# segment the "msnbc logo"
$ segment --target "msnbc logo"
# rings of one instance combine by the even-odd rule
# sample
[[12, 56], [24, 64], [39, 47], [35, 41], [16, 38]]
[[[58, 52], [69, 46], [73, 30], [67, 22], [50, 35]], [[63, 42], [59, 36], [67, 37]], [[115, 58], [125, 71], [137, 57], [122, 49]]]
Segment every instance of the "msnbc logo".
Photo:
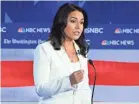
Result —
[[6, 27], [0, 27], [0, 32], [6, 32]]
[[87, 33], [102, 34], [104, 32], [104, 28], [86, 28], [84, 32]]
[[19, 28], [18, 31], [20, 33], [24, 33], [25, 31], [25, 29], [23, 28]]
[[115, 34], [119, 34], [122, 33], [122, 29], [118, 28], [115, 29]]

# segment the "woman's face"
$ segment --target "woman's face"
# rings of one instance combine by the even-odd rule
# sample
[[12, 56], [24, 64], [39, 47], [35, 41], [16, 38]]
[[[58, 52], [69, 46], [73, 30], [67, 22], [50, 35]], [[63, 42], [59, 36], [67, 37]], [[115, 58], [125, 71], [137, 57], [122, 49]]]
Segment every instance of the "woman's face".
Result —
[[67, 25], [64, 30], [65, 36], [66, 34], [65, 39], [68, 40], [77, 40], [81, 35], [83, 31], [84, 25], [83, 27], [84, 23], [84, 17], [82, 13], [83, 12], [76, 11], [71, 12], [68, 16], [67, 21]]

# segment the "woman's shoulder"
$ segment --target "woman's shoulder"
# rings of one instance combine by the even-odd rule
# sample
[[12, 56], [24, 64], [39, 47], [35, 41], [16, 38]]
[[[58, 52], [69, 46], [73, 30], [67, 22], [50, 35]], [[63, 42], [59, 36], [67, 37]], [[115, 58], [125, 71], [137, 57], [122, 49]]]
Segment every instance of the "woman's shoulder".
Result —
[[51, 43], [48, 39], [48, 41], [38, 44], [37, 48], [38, 47], [46, 47], [44, 48], [52, 47]]
[[44, 50], [42, 51], [48, 51], [46, 52], [53, 50], [53, 48], [50, 41], [47, 41], [42, 43], [38, 45], [37, 45], [36, 49], [40, 48]]
[[42, 42], [44, 43], [39, 44], [40, 46], [48, 48], [48, 47], [52, 47], [51, 42], [49, 41], [45, 41], [47, 42]]

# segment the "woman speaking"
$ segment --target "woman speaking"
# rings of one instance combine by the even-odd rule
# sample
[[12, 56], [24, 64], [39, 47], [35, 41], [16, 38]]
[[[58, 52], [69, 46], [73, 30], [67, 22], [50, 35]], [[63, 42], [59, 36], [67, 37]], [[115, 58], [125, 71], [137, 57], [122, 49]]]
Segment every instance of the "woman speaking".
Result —
[[66, 3], [60, 7], [55, 16], [48, 41], [38, 45], [35, 50], [34, 55], [34, 70], [33, 68], [34, 74], [34, 80], [35, 84], [36, 92], [40, 98], [39, 103], [40, 104], [91, 104], [91, 90], [89, 86], [88, 75], [88, 69], [87, 58], [88, 46], [85, 40], [84, 31], [88, 24], [88, 20], [86, 12], [81, 8], [73, 4], [70, 4]]

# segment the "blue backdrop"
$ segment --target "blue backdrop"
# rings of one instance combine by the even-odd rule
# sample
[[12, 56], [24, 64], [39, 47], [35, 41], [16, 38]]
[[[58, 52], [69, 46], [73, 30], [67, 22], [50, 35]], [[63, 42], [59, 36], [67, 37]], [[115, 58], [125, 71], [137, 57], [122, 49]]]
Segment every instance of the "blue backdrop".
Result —
[[[99, 49], [139, 49], [139, 19], [138, 21], [139, 15], [138, 11], [139, 9], [139, 2], [137, 1], [133, 2], [117, 1], [108, 2], [104, 1], [96, 1], [94, 2], [90, 1], [84, 2], [86, 1], [67, 1], [69, 2], [74, 3], [85, 9], [87, 11], [89, 19], [89, 25], [87, 29], [85, 30], [87, 42], [90, 44], [90, 48]], [[42, 40], [47, 40], [50, 30], [54, 16], [57, 10], [62, 4], [66, 2], [66, 1], [61, 1], [63, 2], [57, 1], [47, 2], [43, 1], [39, 2], [35, 1], [14, 1], [16, 2], [10, 1], [6, 1], [2, 2], [2, 25], [1, 29], [2, 33], [2, 48], [35, 48], [38, 43], [38, 39], [44, 41]], [[28, 41], [35, 41], [30, 43], [30, 45], [28, 45]], [[11, 43], [6, 43], [9, 42]]]

